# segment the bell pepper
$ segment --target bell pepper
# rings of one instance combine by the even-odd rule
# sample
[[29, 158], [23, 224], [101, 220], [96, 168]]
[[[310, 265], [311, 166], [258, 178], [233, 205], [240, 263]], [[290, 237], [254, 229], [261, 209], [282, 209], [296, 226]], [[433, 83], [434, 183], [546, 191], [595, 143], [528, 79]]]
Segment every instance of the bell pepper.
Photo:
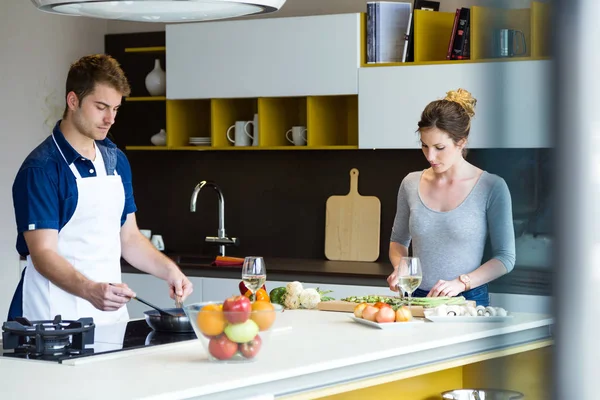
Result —
[[269, 295], [265, 289], [261, 288], [256, 292], [256, 296], [255, 297], [249, 289], [244, 295], [250, 299], [252, 301], [270, 301]]
[[270, 297], [271, 302], [277, 304], [284, 305], [286, 291], [286, 287], [278, 287], [271, 290], [271, 291], [269, 295]]
[[[240, 294], [245, 295], [249, 290], [246, 286], [243, 281], [240, 281], [239, 286]], [[266, 292], [266, 286], [264, 283], [261, 289], [264, 289]]]

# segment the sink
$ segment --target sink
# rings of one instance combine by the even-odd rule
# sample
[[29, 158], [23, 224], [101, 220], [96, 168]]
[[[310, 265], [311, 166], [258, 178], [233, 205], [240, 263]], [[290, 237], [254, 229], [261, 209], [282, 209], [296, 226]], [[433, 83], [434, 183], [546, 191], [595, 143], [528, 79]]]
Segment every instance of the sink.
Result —
[[215, 259], [215, 257], [203, 255], [183, 255], [176, 257], [175, 262], [179, 264], [198, 265], [211, 265]]

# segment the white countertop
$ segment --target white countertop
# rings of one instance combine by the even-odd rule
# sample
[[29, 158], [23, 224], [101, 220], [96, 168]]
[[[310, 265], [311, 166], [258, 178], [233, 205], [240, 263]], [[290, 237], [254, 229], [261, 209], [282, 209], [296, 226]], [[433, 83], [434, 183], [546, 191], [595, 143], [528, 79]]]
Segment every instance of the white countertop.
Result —
[[528, 314], [515, 314], [513, 319], [506, 323], [439, 323], [425, 322], [391, 330], [382, 330], [362, 325], [351, 320], [350, 313], [341, 313], [301, 310], [286, 311], [279, 316], [271, 336], [255, 362], [239, 364], [224, 364], [210, 363], [200, 342], [196, 340], [77, 359], [73, 365], [41, 361], [0, 358], [0, 399], [30, 399], [42, 397], [47, 400], [64, 398], [75, 399], [186, 399], [190, 398], [239, 399], [262, 395], [283, 396], [316, 388], [344, 383], [369, 376], [393, 372], [487, 351], [531, 342], [549, 337], [552, 318], [546, 315]]

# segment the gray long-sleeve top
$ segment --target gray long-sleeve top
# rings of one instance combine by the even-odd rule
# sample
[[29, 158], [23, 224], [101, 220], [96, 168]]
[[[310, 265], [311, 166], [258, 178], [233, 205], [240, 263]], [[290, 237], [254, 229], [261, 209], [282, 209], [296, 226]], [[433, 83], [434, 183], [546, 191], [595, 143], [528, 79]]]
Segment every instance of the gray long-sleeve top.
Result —
[[413, 255], [420, 258], [423, 275], [423, 279], [419, 289], [430, 290], [439, 279], [448, 280], [456, 279], [459, 275], [470, 273], [484, 263], [482, 259], [487, 236], [489, 234], [492, 249], [492, 257], [502, 262], [508, 272], [513, 269], [515, 261], [515, 241], [512, 214], [511, 196], [505, 181], [501, 177], [484, 171], [471, 191], [462, 203], [454, 209], [446, 212], [435, 211], [425, 205], [419, 195], [419, 182], [423, 171], [409, 173], [403, 180], [398, 191], [397, 209], [390, 240], [408, 247], [412, 239]]

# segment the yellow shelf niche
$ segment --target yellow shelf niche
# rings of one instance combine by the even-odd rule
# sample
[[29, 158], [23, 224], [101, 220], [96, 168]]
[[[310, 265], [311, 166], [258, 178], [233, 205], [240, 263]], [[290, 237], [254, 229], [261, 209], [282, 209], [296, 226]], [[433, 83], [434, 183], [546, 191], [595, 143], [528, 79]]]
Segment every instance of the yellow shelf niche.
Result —
[[128, 102], [137, 101], [165, 101], [167, 97], [163, 96], [136, 96], [132, 97], [127, 97], [124, 99]]
[[343, 95], [341, 96], [309, 96], [307, 99], [307, 137], [308, 147], [347, 146], [358, 146], [358, 95]]
[[[526, 53], [521, 57], [530, 57], [531, 53], [531, 9], [504, 9], [479, 6], [472, 6], [470, 15], [471, 21], [471, 59], [475, 60], [493, 58], [493, 33], [499, 29], [514, 29], [522, 31], [525, 37], [526, 47]], [[510, 59], [509, 56], [504, 58], [497, 58], [497, 60], [503, 60]]]
[[549, 4], [538, 2], [532, 2], [531, 9], [531, 54], [533, 58], [550, 57], [551, 52], [550, 49], [550, 36], [549, 28], [552, 22], [551, 9]]
[[195, 99], [193, 100], [167, 100], [166, 107], [166, 118], [167, 148], [172, 149], [187, 146], [189, 146], [189, 137], [211, 137], [211, 104], [210, 100], [204, 99]]
[[165, 52], [166, 50], [166, 46], [150, 46], [148, 47], [132, 47], [126, 48], [124, 49], [125, 53], [148, 53]]
[[264, 148], [281, 148], [290, 147], [299, 148], [305, 146], [295, 146], [286, 139], [286, 132], [294, 126], [303, 126], [307, 127], [307, 106], [305, 97], [267, 97], [258, 99], [259, 129], [259, 147]]
[[171, 150], [166, 146], [126, 146], [126, 150], [137, 151], [160, 151]]
[[447, 51], [452, 31], [454, 21], [455, 13], [445, 12], [436, 12], [424, 10], [415, 10], [414, 15], [414, 63], [436, 61], [446, 60]]
[[[235, 98], [231, 99], [211, 99], [211, 121], [212, 143], [213, 148], [231, 147], [234, 145], [227, 139], [227, 130], [238, 121], [253, 121], [254, 114], [258, 112], [257, 102], [257, 98]], [[230, 136], [234, 138], [234, 129], [232, 129]]]

